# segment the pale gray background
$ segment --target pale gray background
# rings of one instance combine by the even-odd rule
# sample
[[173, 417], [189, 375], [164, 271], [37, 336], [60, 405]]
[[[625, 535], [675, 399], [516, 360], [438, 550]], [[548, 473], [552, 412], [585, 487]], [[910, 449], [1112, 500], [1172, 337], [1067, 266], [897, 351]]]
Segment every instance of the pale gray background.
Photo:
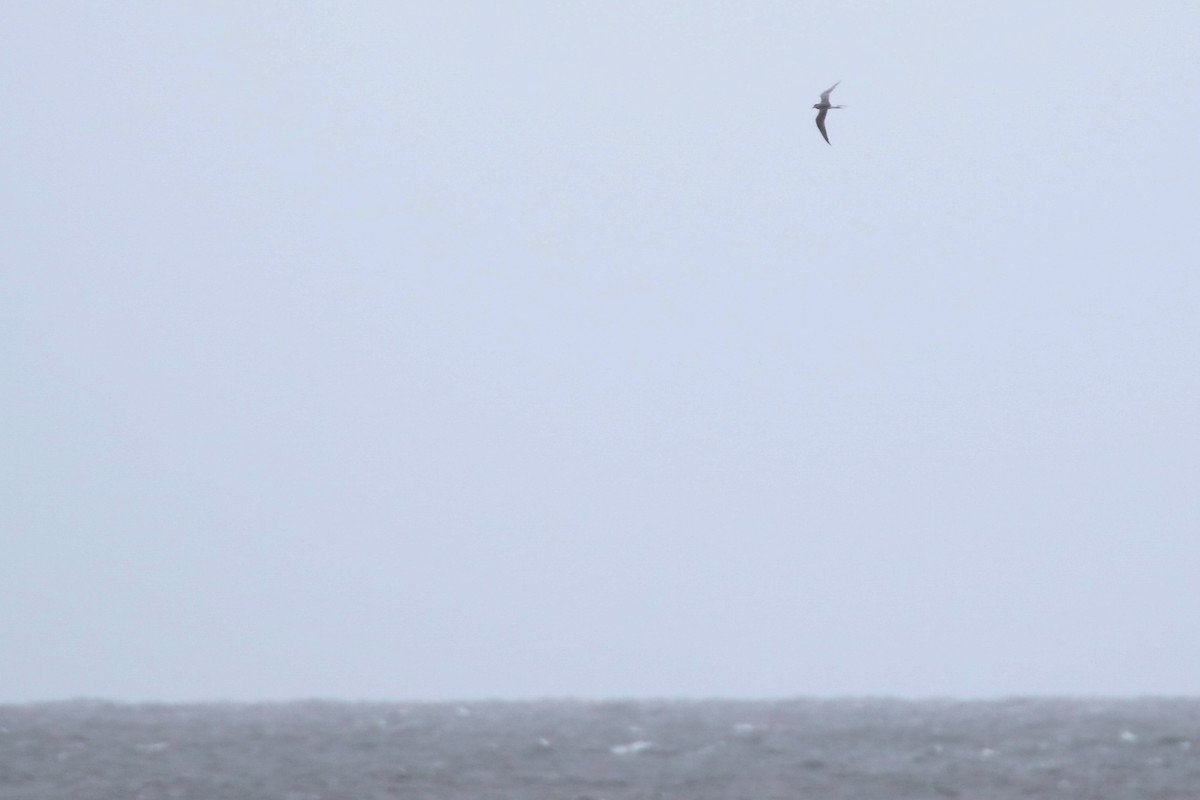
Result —
[[[851, 694], [1192, 693], [1200, 692], [1200, 279], [1200, 5], [1194, 2], [623, 2], [585, 3], [209, 2], [7, 2], [0, 11], [2, 483], [0, 487], [0, 702], [85, 696], [158, 700]], [[839, 78], [829, 122], [832, 148], [819, 138], [810, 106]]]

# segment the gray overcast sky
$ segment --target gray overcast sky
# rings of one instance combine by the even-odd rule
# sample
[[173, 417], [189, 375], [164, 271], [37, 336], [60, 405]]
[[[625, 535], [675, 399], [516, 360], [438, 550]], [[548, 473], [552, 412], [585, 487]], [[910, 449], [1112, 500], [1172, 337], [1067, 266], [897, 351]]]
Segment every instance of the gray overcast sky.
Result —
[[[1200, 693], [1200, 290], [1197, 225], [1200, 208], [1200, 6], [1194, 2], [686, 2], [285, 2], [6, 3], [1, 10], [0, 445], [0, 702], [85, 696], [157, 700], [853, 694]], [[829, 125], [832, 147], [820, 139], [810, 106], [838, 79]]]

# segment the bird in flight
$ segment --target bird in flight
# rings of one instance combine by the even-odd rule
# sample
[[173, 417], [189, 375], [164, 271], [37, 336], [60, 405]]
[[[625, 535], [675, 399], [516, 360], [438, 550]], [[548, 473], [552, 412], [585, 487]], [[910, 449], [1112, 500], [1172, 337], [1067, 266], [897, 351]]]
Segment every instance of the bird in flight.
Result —
[[813, 108], [818, 109], [818, 113], [816, 117], [816, 124], [820, 132], [828, 144], [831, 144], [825, 126], [825, 119], [829, 109], [840, 109], [846, 107], [842, 105], [831, 105], [829, 99], [831, 92], [840, 84], [840, 80], [828, 89], [821, 93], [821, 102], [813, 105]]

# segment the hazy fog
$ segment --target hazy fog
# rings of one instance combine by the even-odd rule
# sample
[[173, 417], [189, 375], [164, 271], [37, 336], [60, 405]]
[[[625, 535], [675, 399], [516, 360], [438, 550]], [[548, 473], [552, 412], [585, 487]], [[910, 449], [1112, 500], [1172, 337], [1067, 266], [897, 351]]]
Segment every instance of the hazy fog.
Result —
[[[1200, 692], [1200, 292], [1197, 215], [1200, 210], [1200, 6], [1190, 2], [812, 2], [547, 2], [8, 3], [0, 12], [0, 381], [0, 702], [84, 696], [157, 700], [855, 694], [1192, 693]], [[832, 147], [820, 139], [810, 106], [838, 79], [828, 123]]]

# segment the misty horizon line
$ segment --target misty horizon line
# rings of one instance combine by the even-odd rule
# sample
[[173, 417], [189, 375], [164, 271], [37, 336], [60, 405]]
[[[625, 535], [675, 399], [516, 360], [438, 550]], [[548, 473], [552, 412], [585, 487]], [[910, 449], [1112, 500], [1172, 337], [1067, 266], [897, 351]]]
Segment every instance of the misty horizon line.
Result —
[[1153, 693], [1104, 694], [1098, 693], [1061, 693], [1017, 693], [988, 695], [851, 693], [742, 696], [732, 695], [557, 695], [512, 697], [476, 696], [419, 699], [379, 697], [352, 698], [320, 695], [249, 699], [221, 697], [201, 699], [167, 700], [152, 698], [81, 696], [24, 700], [0, 700], [0, 708], [43, 706], [240, 706], [341, 705], [441, 706], [463, 708], [473, 705], [530, 705], [547, 704], [612, 705], [677, 705], [700, 704], [870, 703], [921, 704], [999, 704], [1024, 702], [1105, 703], [1180, 701], [1200, 701], [1200, 695]]

